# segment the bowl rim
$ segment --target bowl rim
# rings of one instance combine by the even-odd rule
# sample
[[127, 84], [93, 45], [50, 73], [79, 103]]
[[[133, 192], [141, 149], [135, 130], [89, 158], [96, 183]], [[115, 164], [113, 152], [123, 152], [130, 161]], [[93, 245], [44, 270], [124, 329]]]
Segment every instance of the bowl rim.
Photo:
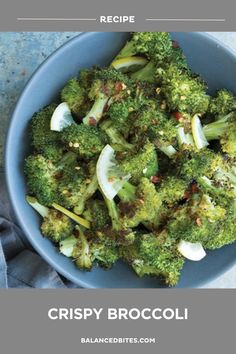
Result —
[[[37, 79], [45, 65], [51, 62], [60, 55], [61, 51], [66, 51], [78, 41], [82, 38], [89, 40], [89, 37], [100, 32], [83, 32], [70, 39], [65, 43], [60, 46], [47, 57], [35, 70], [24, 87], [17, 101], [15, 108], [12, 113], [5, 141], [4, 152], [5, 179], [10, 203], [13, 209], [16, 219], [30, 243], [33, 247], [45, 261], [53, 267], [56, 271], [67, 279], [84, 288], [91, 289], [95, 289], [100, 287], [90, 285], [92, 284], [80, 279], [71, 274], [66, 270], [57, 262], [49, 256], [43, 247], [39, 246], [24, 223], [24, 218], [14, 201], [14, 194], [12, 189], [13, 179], [11, 176], [10, 156], [12, 153], [10, 147], [12, 139], [14, 139], [14, 123], [17, 119], [19, 110], [21, 109], [22, 103], [21, 103], [27, 95], [31, 88], [31, 87]], [[209, 33], [205, 32], [187, 32], [189, 33], [196, 34], [201, 37], [207, 38], [221, 48], [232, 58], [236, 61], [236, 51], [213, 36]], [[216, 279], [233, 267], [236, 263], [236, 258], [230, 261], [215, 275], [210, 276], [205, 280], [199, 281], [197, 286], [192, 289], [202, 288], [205, 285]], [[102, 287], [104, 288], [111, 289], [108, 287]], [[172, 289], [180, 289], [174, 287]], [[166, 288], [158, 288], [164, 290]], [[181, 289], [187, 289], [187, 287]]]

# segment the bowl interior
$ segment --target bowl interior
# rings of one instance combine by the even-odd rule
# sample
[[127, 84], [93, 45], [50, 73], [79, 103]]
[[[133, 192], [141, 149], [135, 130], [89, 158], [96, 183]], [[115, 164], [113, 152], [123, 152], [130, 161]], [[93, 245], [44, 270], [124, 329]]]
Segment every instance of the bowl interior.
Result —
[[[58, 272], [79, 285], [90, 288], [110, 288], [114, 287], [121, 288], [154, 288], [163, 286], [157, 279], [148, 277], [138, 278], [128, 266], [121, 261], [110, 271], [95, 269], [88, 273], [78, 270], [72, 261], [61, 255], [57, 250], [47, 239], [43, 238], [39, 230], [40, 219], [33, 210], [25, 201], [26, 187], [23, 171], [23, 162], [29, 151], [28, 124], [32, 114], [51, 102], [57, 97], [58, 93], [68, 79], [76, 75], [81, 68], [86, 68], [95, 65], [103, 66], [108, 64], [123, 45], [129, 34], [116, 32], [110, 33], [87, 33], [74, 38], [58, 50], [40, 66], [23, 91], [12, 118], [6, 144], [6, 177], [11, 201], [20, 224], [28, 238], [34, 247]], [[190, 67], [196, 72], [201, 74], [208, 84], [211, 93], [220, 88], [227, 88], [235, 92], [236, 72], [236, 54], [218, 43], [214, 38], [202, 33], [172, 33], [173, 38], [179, 42], [187, 57]], [[235, 262], [236, 243], [213, 252], [209, 252], [206, 258], [200, 262], [186, 262], [181, 277], [178, 287], [182, 288], [191, 287], [199, 287], [218, 276], [232, 266]]]

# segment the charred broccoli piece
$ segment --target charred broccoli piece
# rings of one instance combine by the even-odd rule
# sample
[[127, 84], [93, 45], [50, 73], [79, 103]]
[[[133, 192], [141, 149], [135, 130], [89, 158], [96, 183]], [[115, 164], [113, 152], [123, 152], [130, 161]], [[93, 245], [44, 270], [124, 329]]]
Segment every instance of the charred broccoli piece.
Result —
[[83, 229], [80, 226], [75, 233], [74, 237], [63, 240], [60, 244], [60, 249], [62, 253], [75, 259], [75, 263], [80, 269], [88, 271], [92, 269], [93, 265], [97, 264], [107, 269], [111, 268], [116, 261], [118, 260], [119, 256], [118, 250], [115, 244], [112, 243], [108, 240], [99, 240], [93, 239], [90, 235], [86, 235]]
[[51, 105], [47, 106], [38, 112], [33, 115], [30, 125], [32, 144], [36, 151], [41, 154], [45, 157], [52, 160], [56, 160], [62, 157], [63, 152], [63, 148], [60, 144], [59, 139], [59, 135], [57, 132], [50, 130], [50, 123], [51, 117], [57, 105], [52, 103]]
[[142, 277], [146, 275], [161, 277], [168, 286], [175, 286], [178, 282], [181, 270], [184, 264], [184, 258], [178, 253], [175, 240], [171, 239], [166, 231], [162, 231], [161, 233], [154, 232], [149, 234], [142, 235], [137, 238], [135, 243], [128, 248], [120, 247], [120, 254], [123, 259], [130, 264], [138, 276]]
[[54, 242], [57, 243], [71, 235], [72, 235], [74, 228], [74, 224], [70, 218], [61, 212], [55, 209], [46, 207], [39, 203], [37, 199], [31, 196], [26, 196], [26, 200], [29, 204], [32, 207], [42, 216], [43, 220], [41, 227], [42, 234], [50, 239]]
[[118, 193], [118, 195], [121, 200], [119, 204], [118, 203], [120, 217], [122, 224], [127, 228], [133, 228], [137, 226], [141, 223], [152, 220], [157, 214], [159, 210], [162, 203], [160, 197], [156, 191], [155, 186], [146, 178], [141, 178], [139, 183], [136, 188], [128, 182], [124, 185], [122, 189]]
[[89, 107], [88, 104], [88, 100], [87, 89], [81, 85], [81, 84], [77, 78], [72, 78], [74, 79], [69, 80], [62, 90], [61, 93], [61, 98], [62, 102], [66, 102], [68, 105], [72, 113], [77, 117], [82, 117], [85, 113], [86, 115], [86, 108]]
[[104, 133], [100, 130], [95, 127], [82, 124], [73, 124], [63, 129], [60, 133], [60, 139], [65, 145], [67, 149], [75, 152], [82, 158], [88, 159], [93, 157], [99, 154], [105, 145], [106, 141], [106, 137]]
[[104, 112], [111, 102], [118, 101], [130, 95], [134, 88], [134, 84], [128, 76], [112, 68], [106, 68], [104, 69], [97, 69], [94, 73], [94, 80], [90, 89], [89, 94], [89, 98], [94, 102], [92, 107], [83, 119], [84, 124], [89, 125], [96, 126], [99, 121], [102, 117]]
[[233, 93], [225, 89], [220, 89], [222, 90], [217, 91], [215, 97], [214, 97], [210, 100], [209, 107], [208, 111], [215, 116], [218, 117], [224, 116], [228, 114], [236, 109], [236, 99]]
[[192, 76], [186, 71], [182, 70], [175, 65], [171, 64], [163, 68], [159, 68], [157, 71], [157, 75], [161, 83], [161, 91], [165, 98], [169, 110], [172, 111], [186, 112], [192, 114], [202, 114], [206, 112], [208, 108], [209, 102], [209, 97], [206, 93], [206, 86], [204, 82], [197, 76]]
[[91, 228], [95, 230], [101, 230], [109, 226], [110, 226], [111, 223], [107, 208], [105, 203], [103, 200], [95, 199], [91, 199], [86, 202], [86, 207], [84, 212], [83, 215], [91, 224]]
[[236, 157], [236, 114], [235, 112], [231, 112], [225, 116], [215, 121], [204, 126], [203, 132], [204, 131], [205, 136], [208, 141], [213, 140], [220, 140], [221, 147], [223, 151], [233, 157]]
[[170, 34], [166, 32], [140, 32], [136, 33], [133, 33], [131, 39], [127, 41], [126, 45], [122, 49], [118, 54], [115, 59], [131, 56], [138, 54], [142, 54], [148, 57], [147, 58], [155, 60], [156, 62], [160, 62], [164, 61], [170, 55], [172, 48], [172, 44]]
[[105, 121], [100, 124], [100, 126], [101, 130], [105, 132], [108, 137], [109, 142], [112, 147], [113, 147], [115, 151], [126, 151], [132, 149], [134, 146], [126, 141], [122, 134], [117, 127], [117, 125], [113, 123], [113, 121], [109, 119], [106, 119]]
[[24, 171], [27, 179], [27, 183], [29, 190], [29, 192], [36, 196], [39, 202], [44, 205], [49, 206], [54, 202], [58, 201], [57, 186], [57, 181], [58, 171], [55, 166], [52, 162], [41, 155], [30, 155], [25, 161]]
[[188, 188], [188, 183], [183, 179], [179, 178], [175, 176], [166, 176], [168, 177], [164, 178], [159, 187], [157, 190], [161, 197], [161, 200], [169, 205], [175, 204], [176, 203], [185, 198], [185, 193]]
[[[93, 264], [93, 260], [89, 241], [86, 237], [82, 228], [77, 228], [77, 232], [75, 234], [77, 240], [76, 244], [73, 248], [72, 252], [72, 256], [75, 260], [75, 262], [76, 266], [83, 270], [87, 270], [88, 271], [92, 269]], [[63, 246], [63, 245], [64, 244], [60, 245]]]
[[179, 239], [194, 243], [199, 242], [204, 245], [207, 240], [212, 237], [216, 235], [220, 224], [224, 221], [226, 216], [226, 212], [225, 208], [220, 205], [216, 204], [214, 200], [207, 194], [197, 193], [198, 194], [193, 194], [188, 202], [181, 206], [174, 212], [172, 213], [171, 218], [167, 225], [168, 232], [174, 237], [178, 237]]
[[54, 242], [57, 243], [64, 239], [68, 237], [73, 234], [74, 225], [72, 221], [67, 216], [56, 210], [52, 209], [50, 209], [48, 213], [47, 217], [45, 217], [43, 223], [41, 224], [41, 228], [42, 234], [50, 239]]
[[148, 141], [137, 153], [126, 154], [128, 155], [124, 159], [119, 161], [121, 169], [126, 173], [131, 175], [131, 183], [138, 183], [141, 177], [145, 177], [149, 178], [157, 173], [158, 167], [158, 161], [157, 156], [154, 145]]

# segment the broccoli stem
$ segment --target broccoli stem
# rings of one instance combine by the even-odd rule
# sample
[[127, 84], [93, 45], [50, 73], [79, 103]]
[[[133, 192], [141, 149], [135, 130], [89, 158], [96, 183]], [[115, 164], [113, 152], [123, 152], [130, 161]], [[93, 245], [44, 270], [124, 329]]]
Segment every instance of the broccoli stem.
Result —
[[178, 142], [180, 146], [183, 144], [191, 145], [194, 146], [194, 143], [192, 135], [189, 133], [186, 134], [183, 127], [179, 127], [177, 130], [177, 134]]
[[130, 75], [132, 79], [140, 81], [155, 82], [155, 75], [156, 67], [154, 63], [154, 62], [151, 61], [147, 64], [141, 69], [137, 71]]
[[127, 42], [123, 48], [121, 50], [116, 56], [113, 60], [114, 61], [118, 59], [120, 59], [124, 57], [132, 56], [136, 54], [136, 52], [132, 41], [127, 41]]
[[136, 187], [131, 184], [132, 183], [126, 182], [123, 187], [119, 190], [118, 195], [120, 199], [124, 202], [130, 201], [135, 199], [136, 197]]
[[106, 135], [107, 134], [111, 141], [111, 144], [114, 145], [115, 150], [122, 151], [124, 151], [129, 150], [133, 148], [133, 145], [127, 142], [119, 131], [113, 126], [113, 122], [110, 120], [105, 120], [101, 125], [100, 123], [100, 128], [105, 131]]
[[104, 200], [105, 201], [108, 211], [108, 213], [111, 219], [112, 223], [112, 228], [117, 231], [121, 230], [122, 228], [122, 226], [119, 219], [119, 215], [116, 204], [114, 200], [111, 200], [107, 199], [103, 194]]
[[89, 198], [93, 196], [93, 195], [96, 191], [98, 187], [98, 182], [96, 174], [92, 177], [92, 178], [90, 183], [89, 183], [80, 200], [78, 204], [74, 209], [74, 212], [79, 215], [83, 213], [85, 205], [85, 203]]
[[208, 124], [203, 127], [204, 134], [207, 140], [211, 140], [218, 139], [226, 132], [229, 127], [229, 117], [230, 119], [232, 115], [231, 113], [226, 116], [214, 122]]
[[176, 150], [172, 145], [168, 145], [170, 146], [165, 146], [159, 147], [159, 151], [160, 150], [166, 155], [170, 158], [174, 155], [175, 155], [177, 151]]
[[71, 219], [73, 220], [78, 224], [84, 226], [84, 227], [89, 229], [90, 228], [90, 224], [89, 221], [86, 220], [75, 214], [63, 207], [55, 203], [52, 203], [52, 207], [53, 207], [57, 210], [61, 212], [67, 216]]
[[72, 236], [65, 239], [60, 242], [60, 252], [67, 257], [72, 257], [73, 255], [74, 248], [77, 243], [77, 239], [73, 236]]
[[48, 216], [49, 210], [50, 209], [40, 204], [37, 200], [37, 199], [31, 196], [26, 196], [26, 200], [31, 206], [32, 207], [44, 218]]
[[105, 107], [108, 101], [109, 97], [102, 93], [100, 93], [94, 103], [92, 107], [85, 117], [83, 119], [83, 123], [87, 125], [93, 125], [93, 122], [91, 122], [91, 119], [95, 121], [96, 124], [101, 118]]

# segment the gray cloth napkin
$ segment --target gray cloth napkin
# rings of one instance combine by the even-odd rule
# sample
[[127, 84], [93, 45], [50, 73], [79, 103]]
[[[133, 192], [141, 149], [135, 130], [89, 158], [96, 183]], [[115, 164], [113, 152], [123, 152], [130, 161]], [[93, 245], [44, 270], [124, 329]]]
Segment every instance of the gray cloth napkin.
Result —
[[3, 174], [0, 174], [0, 288], [54, 288], [77, 287], [76, 285], [64, 279], [37, 254], [30, 248], [21, 230], [12, 220], [14, 219], [10, 206], [6, 191], [6, 187], [4, 181]]

